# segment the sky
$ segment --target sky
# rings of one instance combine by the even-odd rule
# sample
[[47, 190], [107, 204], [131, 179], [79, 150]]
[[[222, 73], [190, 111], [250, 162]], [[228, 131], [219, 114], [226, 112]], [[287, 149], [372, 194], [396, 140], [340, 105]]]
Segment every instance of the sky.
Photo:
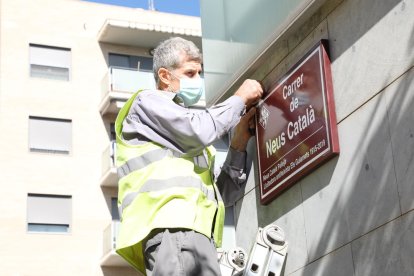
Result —
[[[154, 6], [156, 10], [163, 12], [195, 16], [200, 16], [199, 0], [153, 0]], [[122, 6], [135, 8], [139, 8], [148, 9], [149, 4], [149, 0], [83, 0], [85, 1], [101, 3]]]

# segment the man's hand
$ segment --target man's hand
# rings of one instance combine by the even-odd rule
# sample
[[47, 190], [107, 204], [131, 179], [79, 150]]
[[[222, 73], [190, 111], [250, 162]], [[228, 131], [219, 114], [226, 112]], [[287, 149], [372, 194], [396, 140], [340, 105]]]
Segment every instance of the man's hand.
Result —
[[236, 127], [235, 128], [234, 135], [231, 142], [231, 147], [236, 150], [239, 151], [245, 151], [249, 140], [252, 136], [251, 130], [254, 130], [255, 126], [255, 118], [254, 116], [256, 112], [256, 107], [251, 107], [246, 114], [241, 117], [240, 121]]
[[250, 79], [246, 79], [243, 83], [235, 93], [234, 95], [240, 96], [243, 100], [248, 109], [259, 101], [263, 94], [263, 89], [261, 85], [258, 81]]

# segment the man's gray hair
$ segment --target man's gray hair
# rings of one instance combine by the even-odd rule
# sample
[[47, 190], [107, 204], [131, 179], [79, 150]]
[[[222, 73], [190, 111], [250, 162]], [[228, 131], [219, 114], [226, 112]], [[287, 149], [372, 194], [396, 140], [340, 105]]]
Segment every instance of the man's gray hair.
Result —
[[186, 57], [190, 60], [196, 61], [202, 63], [202, 56], [197, 46], [192, 42], [179, 37], [172, 37], [162, 42], [155, 48], [153, 56], [153, 71], [156, 82], [158, 87], [159, 82], [158, 71], [161, 68], [165, 68], [168, 70], [173, 70], [181, 66], [182, 62], [182, 54], [186, 55]]

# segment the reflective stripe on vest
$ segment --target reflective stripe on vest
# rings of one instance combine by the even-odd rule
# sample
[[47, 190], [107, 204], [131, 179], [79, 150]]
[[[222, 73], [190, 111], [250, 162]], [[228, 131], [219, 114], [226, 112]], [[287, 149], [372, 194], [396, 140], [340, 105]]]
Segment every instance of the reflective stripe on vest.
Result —
[[129, 160], [117, 169], [118, 177], [121, 178], [131, 173], [132, 172], [143, 168], [154, 162], [161, 160], [169, 154], [170, 152], [168, 149], [164, 148], [160, 148], [145, 153], [145, 154]]
[[[195, 188], [201, 190], [208, 200], [215, 202], [217, 202], [215, 193], [214, 189], [208, 189], [200, 180], [190, 177], [182, 176], [184, 177], [177, 177], [164, 180], [156, 180], [152, 179], [148, 181], [136, 192], [131, 192], [124, 196], [122, 203], [119, 210], [121, 215], [123, 210], [131, 204], [138, 194], [148, 192], [159, 191], [170, 188], [179, 187], [184, 187]], [[217, 200], [222, 201], [221, 197], [218, 193], [219, 197]]]
[[[161, 160], [168, 155], [178, 157], [182, 156], [183, 154], [178, 153], [171, 150], [167, 148], [160, 148], [145, 153], [135, 158], [129, 160], [117, 169], [118, 177], [121, 178], [127, 175], [132, 172], [143, 168], [149, 165], [154, 162]], [[196, 166], [203, 168], [208, 168], [208, 162], [205, 151], [203, 149], [203, 153], [197, 156], [193, 157], [193, 161]]]

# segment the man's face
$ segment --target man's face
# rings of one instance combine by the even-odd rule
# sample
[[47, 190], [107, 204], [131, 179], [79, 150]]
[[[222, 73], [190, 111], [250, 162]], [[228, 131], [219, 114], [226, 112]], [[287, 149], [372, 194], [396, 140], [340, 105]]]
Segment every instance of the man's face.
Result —
[[180, 67], [172, 71], [173, 76], [172, 76], [170, 85], [173, 90], [178, 92], [180, 88], [180, 84], [179, 79], [182, 78], [200, 78], [200, 76], [202, 69], [201, 64], [198, 62], [193, 60], [189, 60], [187, 56], [182, 63]]

